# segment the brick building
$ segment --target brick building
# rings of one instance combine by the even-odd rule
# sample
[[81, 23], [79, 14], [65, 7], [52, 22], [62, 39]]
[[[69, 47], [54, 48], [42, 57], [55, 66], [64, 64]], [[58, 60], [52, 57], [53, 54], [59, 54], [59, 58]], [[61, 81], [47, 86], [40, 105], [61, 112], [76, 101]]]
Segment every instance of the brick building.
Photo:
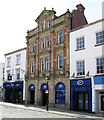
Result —
[[46, 77], [50, 78], [49, 87], [49, 104], [52, 106], [58, 107], [69, 108], [70, 106], [70, 89], [69, 72], [70, 67], [69, 65], [70, 61], [69, 40], [70, 42], [69, 35], [69, 30], [73, 29], [80, 26], [87, 24], [86, 17], [85, 19], [84, 13], [84, 9], [85, 9], [82, 4], [76, 5], [77, 9], [78, 10], [73, 10], [71, 13], [68, 8], [67, 12], [59, 16], [56, 16], [56, 13], [52, 7], [52, 10], [46, 10], [46, 7], [37, 18], [36, 20], [37, 26], [36, 28], [27, 32], [26, 40], [27, 46], [27, 60], [26, 67], [27, 65], [26, 72], [26, 99], [25, 97], [26, 103], [28, 103], [40, 105], [45, 105], [46, 103], [46, 97], [45, 90], [47, 89], [47, 85], [45, 81]]

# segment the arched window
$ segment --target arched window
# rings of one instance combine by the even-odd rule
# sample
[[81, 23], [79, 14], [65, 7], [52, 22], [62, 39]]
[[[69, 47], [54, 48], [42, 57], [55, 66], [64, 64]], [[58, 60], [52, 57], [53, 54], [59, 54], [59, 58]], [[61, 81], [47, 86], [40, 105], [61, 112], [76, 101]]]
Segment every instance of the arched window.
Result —
[[56, 86], [56, 104], [65, 104], [65, 85], [62, 83], [58, 83]]
[[40, 31], [43, 31], [43, 24], [41, 22]]
[[48, 90], [48, 87], [46, 83], [45, 83], [41, 86], [41, 90]]
[[32, 83], [29, 87], [29, 90], [35, 90], [35, 87]]
[[51, 24], [50, 18], [48, 21], [48, 28], [50, 28]]
[[34, 44], [35, 43], [32, 43], [31, 48], [31, 52], [34, 52], [35, 51]]

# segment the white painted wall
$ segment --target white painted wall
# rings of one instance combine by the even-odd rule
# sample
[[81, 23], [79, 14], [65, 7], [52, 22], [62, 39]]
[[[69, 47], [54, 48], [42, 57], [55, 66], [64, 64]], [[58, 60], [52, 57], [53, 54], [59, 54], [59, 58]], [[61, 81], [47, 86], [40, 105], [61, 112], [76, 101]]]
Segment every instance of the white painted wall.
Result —
[[[7, 71], [11, 70], [10, 71], [11, 76], [12, 74], [12, 80], [8, 82], [15, 82], [16, 80], [16, 69], [20, 69], [20, 78], [23, 82], [23, 100], [25, 100], [25, 79], [26, 65], [26, 50], [27, 49], [23, 50], [10, 54], [5, 56], [5, 82], [8, 81], [7, 75]], [[20, 65], [16, 65], [16, 59], [17, 61], [16, 56], [17, 55], [19, 55], [19, 53], [21, 57], [20, 58]], [[11, 63], [10, 67], [7, 67], [7, 58], [8, 58], [11, 57]]]
[[5, 65], [4, 63], [0, 63], [0, 87], [4, 86], [3, 85], [3, 69]]
[[[100, 85], [101, 86], [95, 86], [93, 82], [94, 82], [94, 80], [92, 76], [96, 75], [97, 74], [96, 63], [96, 59], [97, 57], [101, 57], [104, 53], [103, 51], [104, 45], [96, 46], [95, 47], [96, 43], [96, 32], [98, 32], [102, 30], [102, 23], [100, 20], [100, 22], [96, 22], [96, 23], [91, 25], [87, 25], [80, 29], [73, 31], [70, 33], [69, 32], [70, 36], [70, 78], [72, 79], [71, 77], [74, 72], [76, 77], [77, 75], [77, 67], [76, 62], [81, 60], [85, 60], [85, 76], [89, 70], [89, 76], [91, 77], [92, 83], [92, 112], [98, 111], [98, 108], [94, 108], [97, 106], [95, 106], [96, 102], [98, 99], [98, 92], [95, 92], [95, 88], [98, 87], [97, 91], [98, 90], [104, 89], [104, 86]], [[85, 49], [83, 50], [75, 51], [77, 47], [76, 39], [81, 37], [84, 36], [85, 38]], [[104, 19], [103, 21], [104, 23]], [[103, 22], [103, 26], [104, 24]]]

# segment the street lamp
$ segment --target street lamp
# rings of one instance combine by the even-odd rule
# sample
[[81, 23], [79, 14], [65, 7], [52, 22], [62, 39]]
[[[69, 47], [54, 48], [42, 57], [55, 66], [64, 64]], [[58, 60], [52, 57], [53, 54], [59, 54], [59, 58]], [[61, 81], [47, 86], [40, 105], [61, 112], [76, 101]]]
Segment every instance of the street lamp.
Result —
[[47, 96], [45, 97], [47, 98], [46, 101], [46, 109], [48, 112], [48, 108], [49, 98], [49, 89], [48, 84], [50, 80], [51, 79], [46, 77], [45, 82], [46, 80], [47, 86], [48, 91], [47, 89], [45, 92]]

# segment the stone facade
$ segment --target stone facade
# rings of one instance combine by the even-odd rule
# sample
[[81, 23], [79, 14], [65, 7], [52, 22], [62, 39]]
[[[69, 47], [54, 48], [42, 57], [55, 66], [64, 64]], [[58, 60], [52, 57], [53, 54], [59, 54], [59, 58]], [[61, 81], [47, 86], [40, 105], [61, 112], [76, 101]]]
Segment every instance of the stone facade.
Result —
[[[50, 78], [49, 87], [49, 104], [52, 106], [67, 108], [70, 108], [70, 82], [69, 77], [70, 65], [69, 67], [70, 59], [70, 51], [69, 40], [70, 42], [69, 35], [69, 30], [73, 29], [74, 27], [78, 27], [88, 23], [87, 22], [86, 19], [84, 15], [84, 10], [83, 13], [80, 9], [84, 8], [80, 3], [77, 7], [78, 9], [73, 11], [71, 14], [69, 10], [65, 13], [60, 16], [56, 16], [56, 11], [55, 13], [54, 9], [50, 10], [46, 10], [46, 7], [37, 18], [36, 20], [37, 24], [36, 28], [32, 30], [27, 32], [26, 40], [27, 44], [27, 50], [26, 77], [26, 100], [26, 104], [31, 102], [30, 101], [31, 93], [29, 89], [30, 85], [34, 85], [35, 87], [34, 102], [34, 104], [42, 105], [43, 99], [43, 92], [41, 88], [44, 83], [46, 83], [45, 81], [46, 77]], [[63, 83], [65, 86], [65, 104], [56, 104], [56, 85], [59, 83]], [[62, 55], [62, 59], [60, 63], [59, 56]], [[49, 64], [47, 63], [47, 62], [48, 57], [49, 59]], [[74, 24], [76, 20], [78, 24]], [[33, 69], [32, 67], [32, 62], [34, 67]], [[48, 43], [48, 39], [49, 37], [49, 41]], [[49, 65], [49, 69], [47, 67]], [[82, 19], [81, 20], [81, 21], [78, 20]], [[43, 65], [42, 63], [43, 60]]]

